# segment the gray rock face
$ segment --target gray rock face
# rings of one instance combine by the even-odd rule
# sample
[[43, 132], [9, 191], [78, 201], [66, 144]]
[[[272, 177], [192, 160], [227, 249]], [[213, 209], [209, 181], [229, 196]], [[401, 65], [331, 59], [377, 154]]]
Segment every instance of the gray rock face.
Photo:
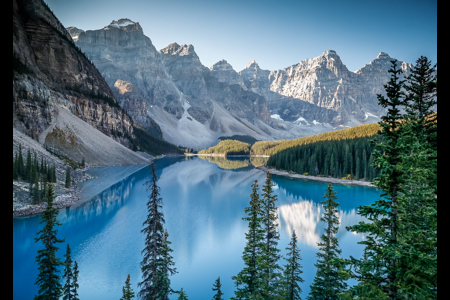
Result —
[[[335, 51], [329, 50], [314, 58], [307, 59], [285, 69], [272, 71], [261, 69], [255, 61], [251, 61], [242, 71], [236, 72], [226, 60], [221, 60], [208, 69], [202, 65], [192, 45], [181, 45], [174, 43], [157, 52], [150, 39], [144, 35], [139, 23], [126, 19], [120, 19], [99, 30], [83, 32], [72, 28], [73, 36], [79, 35], [77, 45], [92, 59], [106, 80], [120, 104], [139, 125], [150, 129], [153, 118], [161, 129], [164, 138], [173, 143], [198, 148], [213, 144], [219, 135], [248, 134], [261, 139], [286, 138], [286, 132], [291, 130], [295, 124], [305, 126], [291, 131], [295, 137], [300, 130], [306, 135], [309, 127], [319, 124], [330, 124], [335, 127], [342, 125], [356, 125], [367, 122], [377, 122], [384, 111], [378, 104], [377, 94], [385, 94], [383, 85], [389, 80], [390, 56], [383, 52], [373, 61], [356, 72], [349, 71]], [[408, 74], [411, 65], [400, 61], [402, 69]], [[333, 128], [328, 125], [323, 131]]]
[[[297, 64], [285, 69], [271, 72], [269, 78], [271, 91], [279, 94], [308, 102], [317, 106], [329, 109], [337, 112], [331, 123], [336, 126], [347, 123], [351, 118], [363, 123], [369, 114], [379, 115], [384, 114], [384, 110], [378, 105], [377, 94], [385, 94], [383, 85], [390, 79], [389, 71], [391, 58], [383, 52], [373, 61], [355, 73], [348, 70], [334, 50], [330, 50], [317, 57], [305, 60]], [[401, 65], [407, 76], [411, 65], [400, 61]]]
[[99, 30], [73, 31], [79, 33], [77, 44], [95, 64], [112, 90], [119, 103], [139, 126], [149, 128], [152, 118], [157, 122], [165, 139], [175, 144], [199, 148], [203, 148], [214, 144], [220, 135], [247, 134], [266, 140], [271, 134], [270, 124], [271, 120], [266, 99], [262, 96], [246, 90], [243, 84], [222, 81], [213, 76], [208, 68], [202, 65], [192, 45], [179, 45], [174, 43], [159, 51], [153, 46], [150, 39], [144, 35], [139, 23], [126, 19], [120, 19]]
[[[377, 94], [385, 94], [383, 85], [391, 78], [388, 72], [391, 65], [389, 55], [383, 52], [373, 61], [356, 72], [349, 71], [334, 50], [328, 50], [317, 57], [302, 61], [297, 64], [281, 70], [270, 71], [261, 69], [255, 61], [251, 61], [237, 76], [230, 71], [230, 67], [223, 60], [211, 67], [212, 74], [223, 82], [243, 83], [248, 90], [263, 96], [268, 100], [271, 113], [286, 121], [311, 123], [312, 122], [329, 123], [336, 126], [345, 124], [351, 120], [358, 122], [365, 122], [371, 116], [384, 114], [383, 109], [378, 105]], [[407, 76], [412, 65], [403, 62], [398, 62]], [[373, 117], [370, 121], [377, 121]]]
[[219, 82], [223, 82], [229, 84], [229, 85], [233, 84], [237, 84], [241, 86], [244, 90], [248, 90], [245, 86], [243, 78], [239, 75], [227, 61], [223, 59], [212, 66], [210, 68], [211, 74], [219, 80]]
[[[76, 120], [70, 123], [82, 126], [91, 133], [89, 137], [95, 140], [104, 139], [111, 149], [114, 144], [126, 155], [133, 155], [131, 150], [125, 148], [131, 146], [131, 140], [134, 136], [132, 124], [132, 120], [118, 104], [110, 88], [96, 68], [74, 44], [69, 33], [43, 2], [39, 0], [13, 0], [13, 128], [45, 144], [49, 143], [47, 137], [51, 136], [50, 128], [54, 129], [55, 134], [52, 146], [71, 159], [81, 160], [82, 144], [89, 145], [86, 135], [80, 134], [75, 125], [72, 130], [64, 130], [65, 119]], [[99, 147], [89, 152], [90, 156], [86, 155], [86, 163], [94, 162], [94, 154], [104, 155], [104, 150]], [[62, 108], [65, 113], [64, 117], [58, 118], [59, 112]], [[118, 157], [111, 156], [111, 160]], [[137, 157], [141, 161], [147, 161]]]

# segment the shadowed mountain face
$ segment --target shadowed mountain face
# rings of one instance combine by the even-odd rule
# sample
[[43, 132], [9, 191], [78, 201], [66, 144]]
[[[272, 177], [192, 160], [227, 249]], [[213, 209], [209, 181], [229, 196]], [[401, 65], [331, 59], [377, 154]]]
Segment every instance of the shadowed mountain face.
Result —
[[[143, 163], [147, 161], [127, 148], [131, 146], [133, 135], [132, 120], [118, 104], [110, 88], [96, 68], [75, 45], [70, 35], [42, 0], [13, 0], [13, 127], [43, 144], [50, 146], [72, 159], [80, 161], [85, 157], [86, 162], [93, 164], [104, 164], [105, 160], [96, 159], [107, 150], [112, 153], [106, 164]], [[93, 147], [91, 140], [104, 142]]]

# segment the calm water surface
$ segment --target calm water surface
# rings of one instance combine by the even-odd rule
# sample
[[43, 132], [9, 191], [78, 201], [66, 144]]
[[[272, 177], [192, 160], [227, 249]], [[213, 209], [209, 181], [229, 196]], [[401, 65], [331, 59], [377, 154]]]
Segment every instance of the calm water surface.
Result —
[[[180, 158], [166, 158], [155, 161], [163, 202], [163, 210], [178, 274], [171, 277], [171, 285], [174, 290], [184, 289], [191, 300], [211, 299], [213, 295], [212, 286], [220, 275], [225, 300], [233, 296], [234, 284], [231, 277], [237, 274], [244, 266], [241, 256], [245, 245], [246, 222], [241, 219], [245, 217], [244, 208], [248, 206], [253, 181], [257, 179], [261, 188], [266, 178], [266, 174], [250, 166], [232, 170], [222, 169], [216, 164], [195, 157], [190, 159]], [[141, 252], [144, 247], [144, 235], [140, 232], [147, 213], [146, 205], [149, 193], [145, 184], [150, 178], [150, 169], [146, 167], [109, 187], [87, 201], [74, 207], [60, 210], [57, 218], [63, 225], [57, 226], [58, 236], [70, 244], [73, 259], [79, 264], [79, 295], [82, 300], [120, 299], [125, 280], [130, 273], [133, 292], [138, 293], [137, 283], [141, 280], [140, 263], [142, 259]], [[280, 238], [278, 246], [284, 256], [294, 228], [298, 237], [303, 269], [302, 298], [306, 297], [316, 272], [315, 266], [317, 246], [325, 226], [320, 220], [323, 209], [319, 202], [323, 200], [327, 184], [317, 182], [273, 176], [278, 209]], [[35, 259], [38, 249], [42, 248], [41, 243], [35, 243], [36, 232], [42, 228], [38, 216], [13, 219], [13, 299], [32, 299], [37, 293], [37, 288], [34, 284], [37, 274]], [[357, 244], [364, 236], [347, 231], [345, 227], [363, 220], [356, 214], [357, 206], [369, 204], [380, 198], [380, 191], [374, 188], [334, 185], [338, 196], [340, 227], [338, 235], [343, 257], [361, 257], [363, 247]], [[64, 259], [66, 244], [59, 244], [58, 258]], [[91, 190], [94, 185], [101, 186], [101, 178], [84, 184]], [[116, 173], [119, 167], [107, 170]], [[171, 299], [176, 299], [178, 295], [172, 295]]]

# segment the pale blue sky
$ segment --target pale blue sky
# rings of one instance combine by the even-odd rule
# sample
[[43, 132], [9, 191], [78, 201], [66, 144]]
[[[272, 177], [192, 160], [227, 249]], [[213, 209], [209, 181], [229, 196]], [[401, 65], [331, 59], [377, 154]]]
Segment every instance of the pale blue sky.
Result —
[[120, 18], [127, 18], [140, 23], [146, 35], [151, 39], [158, 51], [174, 41], [180, 44], [192, 44], [202, 63], [208, 67], [222, 59], [226, 59], [236, 71], [240, 71], [252, 60], [256, 60], [261, 68], [271, 70], [281, 69], [297, 63], [305, 59], [318, 56], [327, 50], [335, 50], [349, 70], [355, 71], [371, 61], [382, 51], [399, 60], [414, 63], [420, 55], [426, 55], [433, 63], [437, 63], [437, 1], [423, 0], [401, 0], [379, 1], [359, 0], [334, 1], [324, 0], [320, 1], [252, 0], [60, 0], [45, 0], [65, 27], [75, 26], [84, 30], [99, 29]]

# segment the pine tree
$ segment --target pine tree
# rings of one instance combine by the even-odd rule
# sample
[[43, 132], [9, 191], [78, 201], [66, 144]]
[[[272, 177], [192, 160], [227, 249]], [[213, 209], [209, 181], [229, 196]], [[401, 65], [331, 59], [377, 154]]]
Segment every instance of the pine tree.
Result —
[[233, 276], [232, 278], [235, 282], [236, 289], [235, 293], [236, 297], [232, 299], [249, 299], [254, 294], [259, 293], [259, 288], [261, 285], [261, 270], [260, 266], [262, 257], [263, 237], [262, 223], [261, 210], [261, 201], [258, 192], [258, 183], [257, 179], [252, 185], [252, 193], [250, 196], [250, 206], [245, 209], [247, 216], [242, 219], [249, 222], [249, 231], [245, 234], [247, 242], [242, 257], [246, 266], [241, 270], [237, 276]]
[[335, 168], [335, 163], [334, 156], [335, 155], [331, 154], [330, 165], [330, 169], [329, 167], [330, 172], [330, 176], [334, 177], [338, 177], [337, 176]]
[[37, 232], [38, 238], [35, 238], [35, 242], [41, 241], [45, 249], [40, 249], [36, 258], [39, 273], [36, 280], [35, 284], [39, 286], [38, 294], [33, 298], [36, 300], [58, 300], [61, 294], [62, 287], [60, 282], [59, 267], [63, 265], [56, 256], [56, 253], [59, 248], [54, 245], [65, 241], [56, 237], [57, 231], [54, 227], [62, 224], [56, 220], [56, 216], [58, 213], [58, 209], [53, 207], [54, 193], [53, 185], [50, 184], [47, 195], [47, 206], [45, 210], [42, 214], [40, 224], [44, 224], [43, 229]]
[[398, 279], [399, 264], [398, 257], [400, 251], [398, 238], [399, 220], [398, 208], [402, 182], [401, 159], [402, 150], [405, 145], [399, 143], [402, 131], [399, 127], [402, 116], [399, 109], [404, 102], [404, 93], [402, 89], [404, 81], [399, 81], [399, 75], [402, 71], [397, 68], [398, 61], [391, 60], [392, 67], [389, 71], [392, 75], [390, 80], [385, 86], [387, 98], [378, 94], [379, 104], [388, 110], [386, 116], [382, 116], [382, 121], [379, 123], [382, 129], [378, 132], [385, 139], [380, 143], [378, 143], [372, 153], [374, 160], [373, 167], [380, 169], [379, 177], [374, 179], [374, 184], [383, 191], [382, 198], [369, 206], [358, 206], [358, 214], [367, 218], [371, 222], [363, 222], [346, 228], [359, 233], [366, 233], [366, 240], [359, 243], [365, 245], [366, 259], [357, 261], [353, 259], [353, 265], [359, 269], [360, 275], [359, 279], [361, 285], [381, 287], [390, 299], [397, 299]]
[[292, 236], [291, 241], [286, 249], [288, 252], [287, 264], [285, 265], [283, 274], [282, 287], [281, 295], [283, 299], [288, 300], [299, 300], [301, 299], [300, 295], [302, 291], [298, 283], [305, 282], [299, 275], [304, 272], [300, 270], [302, 267], [299, 262], [301, 259], [300, 254], [300, 250], [297, 245], [297, 237], [294, 229]]
[[186, 294], [183, 289], [182, 287], [181, 289], [178, 293], [179, 295], [178, 300], [188, 300], [188, 298]]
[[19, 144], [19, 148], [18, 163], [18, 173], [20, 177], [24, 178], [25, 170], [24, 162], [23, 159], [22, 148], [21, 144]]
[[18, 155], [16, 151], [13, 159], [13, 180], [18, 180], [19, 176], [19, 172], [18, 159]]
[[78, 295], [78, 287], [79, 289], [78, 280], [78, 275], [79, 273], [77, 261], [74, 261], [73, 274], [72, 289], [71, 293], [72, 291], [73, 300], [79, 300]]
[[278, 217], [276, 211], [277, 207], [276, 206], [277, 196], [273, 194], [273, 185], [270, 172], [267, 172], [266, 182], [262, 190], [262, 208], [261, 210], [262, 224], [265, 236], [265, 241], [263, 242], [261, 262], [262, 276], [261, 291], [264, 299], [273, 299], [276, 295], [279, 284], [279, 280], [281, 276], [278, 261], [280, 257], [280, 251], [277, 247], [279, 238], [279, 234], [277, 230], [277, 223]]
[[324, 205], [325, 210], [321, 221], [325, 222], [327, 226], [325, 232], [321, 237], [321, 242], [318, 243], [319, 251], [317, 254], [318, 259], [315, 265], [317, 268], [317, 272], [310, 290], [310, 293], [307, 299], [312, 300], [330, 300], [339, 299], [338, 294], [343, 293], [348, 285], [344, 282], [347, 278], [344, 271], [344, 265], [341, 259], [338, 258], [342, 251], [339, 247], [338, 240], [336, 236], [339, 226], [338, 212], [337, 208], [339, 203], [334, 200], [338, 197], [337, 196], [330, 183], [323, 198], [328, 199], [320, 203]]
[[71, 250], [69, 244], [67, 244], [64, 266], [64, 273], [63, 277], [65, 278], [65, 283], [62, 290], [63, 294], [63, 300], [73, 300], [73, 296], [72, 292], [73, 286], [73, 276], [72, 265]]
[[129, 300], [133, 299], [135, 295], [131, 288], [130, 280], [130, 276], [128, 273], [127, 280], [125, 281], [125, 285], [122, 289], [123, 293], [122, 298], [119, 299], [121, 300]]
[[398, 209], [401, 220], [399, 224], [399, 240], [401, 252], [397, 274], [398, 297], [406, 298], [421, 297], [425, 299], [437, 298], [437, 159], [436, 136], [431, 136], [434, 129], [430, 131], [430, 127], [437, 127], [437, 123], [427, 124], [427, 118], [432, 112], [431, 108], [437, 103], [436, 96], [437, 83], [435, 73], [436, 66], [432, 67], [427, 58], [422, 56], [417, 60], [408, 77], [408, 84], [404, 86], [407, 93], [405, 104], [406, 115], [399, 144], [405, 145], [401, 158], [400, 166], [403, 172], [404, 182], [400, 187], [402, 191], [401, 201]]
[[33, 198], [33, 203], [36, 204], [40, 202], [40, 197], [41, 193], [39, 187], [39, 176], [37, 172], [34, 173], [34, 177], [33, 184], [34, 186], [31, 190], [30, 188], [30, 192]]
[[168, 239], [169, 234], [166, 230], [164, 233], [163, 244], [160, 253], [161, 258], [158, 264], [157, 285], [159, 290], [157, 294], [157, 299], [164, 300], [169, 300], [169, 295], [174, 292], [170, 287], [170, 281], [169, 276], [177, 273], [176, 269], [172, 267], [176, 264], [173, 262], [173, 258], [170, 253], [174, 251], [170, 247], [171, 242]]
[[212, 289], [212, 290], [217, 293], [213, 296], [213, 300], [224, 300], [222, 296], [223, 296], [223, 292], [221, 291], [221, 287], [222, 285], [220, 279], [220, 275], [217, 280], [215, 282]]
[[140, 231], [145, 234], [145, 247], [142, 251], [143, 257], [141, 264], [141, 268], [143, 280], [137, 284], [141, 289], [138, 296], [143, 299], [164, 299], [158, 298], [161, 294], [166, 295], [173, 290], [170, 289], [170, 281], [168, 281], [167, 274], [173, 275], [177, 270], [172, 267], [169, 247], [164, 233], [163, 224], [165, 222], [162, 210], [162, 201], [157, 184], [157, 178], [154, 166], [152, 163], [151, 168], [152, 180], [145, 183], [150, 185], [147, 189], [151, 191], [147, 204], [148, 212], [147, 218], [143, 224], [144, 228]]
[[26, 163], [24, 175], [24, 179], [28, 181], [32, 181], [34, 178], [31, 177], [32, 170], [31, 153], [29, 148], [27, 152]]
[[66, 188], [70, 188], [71, 183], [70, 168], [71, 167], [67, 166], [66, 171], [65, 187]]

